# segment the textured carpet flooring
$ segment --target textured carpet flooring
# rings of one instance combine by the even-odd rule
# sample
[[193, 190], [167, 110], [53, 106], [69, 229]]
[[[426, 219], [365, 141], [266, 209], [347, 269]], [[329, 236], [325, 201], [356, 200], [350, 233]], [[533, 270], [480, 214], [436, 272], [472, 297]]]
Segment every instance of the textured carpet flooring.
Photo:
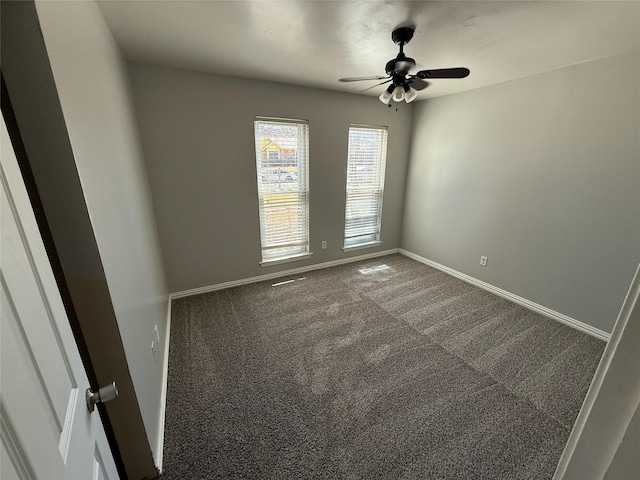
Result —
[[164, 479], [465, 479], [550, 479], [604, 348], [605, 343], [405, 257], [394, 255], [284, 278], [297, 281], [273, 286], [273, 280], [173, 301], [164, 460]]

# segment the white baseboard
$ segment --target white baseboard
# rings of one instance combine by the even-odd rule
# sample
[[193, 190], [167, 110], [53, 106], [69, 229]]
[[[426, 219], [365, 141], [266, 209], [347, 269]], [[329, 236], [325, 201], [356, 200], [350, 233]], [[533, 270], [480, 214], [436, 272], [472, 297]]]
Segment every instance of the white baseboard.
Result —
[[524, 298], [460, 272], [403, 249], [399, 249], [399, 253], [405, 256], [442, 271], [448, 274], [480, 288], [500, 296], [531, 310], [578, 330], [600, 339], [608, 342], [610, 338], [610, 334], [594, 327]]
[[169, 296], [165, 335], [165, 339], [163, 365], [163, 371], [161, 397], [161, 402], [159, 416], [159, 431], [156, 449], [156, 466], [159, 472], [162, 473], [163, 457], [163, 450], [165, 427], [166, 409], [168, 378], [169, 349], [170, 341], [171, 311], [171, 296]]
[[218, 284], [181, 291], [170, 294], [170, 299], [175, 299], [214, 291], [233, 287], [282, 277], [335, 266], [387, 255], [398, 253], [400, 249], [396, 248], [383, 251], [350, 257], [332, 261], [276, 272]]

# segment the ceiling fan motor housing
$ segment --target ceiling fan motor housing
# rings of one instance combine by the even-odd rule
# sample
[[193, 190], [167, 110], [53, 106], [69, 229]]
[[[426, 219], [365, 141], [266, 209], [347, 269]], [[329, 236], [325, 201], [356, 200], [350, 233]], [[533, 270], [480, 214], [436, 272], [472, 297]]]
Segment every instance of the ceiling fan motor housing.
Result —
[[400, 51], [396, 58], [389, 61], [385, 66], [385, 70], [388, 75], [401, 74], [406, 76], [411, 68], [415, 67], [416, 63], [414, 59], [405, 56], [403, 50], [403, 46], [409, 42], [412, 38], [414, 33], [414, 28], [408, 27], [401, 27], [396, 29], [392, 33], [392, 40], [400, 46]]
[[386, 63], [385, 70], [388, 75], [399, 74], [407, 75], [411, 68], [415, 67], [416, 63], [413, 58], [407, 57], [403, 53], [399, 53], [397, 57]]
[[401, 46], [408, 43], [412, 39], [414, 32], [414, 28], [408, 27], [402, 27], [395, 29], [392, 33], [392, 40], [397, 44]]

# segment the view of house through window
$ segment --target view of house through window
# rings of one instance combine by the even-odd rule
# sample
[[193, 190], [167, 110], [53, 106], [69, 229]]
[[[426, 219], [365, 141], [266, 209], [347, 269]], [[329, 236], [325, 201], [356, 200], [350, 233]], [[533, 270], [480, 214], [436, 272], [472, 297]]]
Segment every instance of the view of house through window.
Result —
[[344, 249], [380, 244], [380, 232], [387, 145], [387, 127], [352, 125], [349, 130], [346, 193], [345, 224], [345, 232]]
[[255, 121], [255, 140], [262, 255], [262, 262], [266, 263], [300, 257], [309, 255], [308, 212], [308, 122], [301, 120], [275, 119], [258, 117]]

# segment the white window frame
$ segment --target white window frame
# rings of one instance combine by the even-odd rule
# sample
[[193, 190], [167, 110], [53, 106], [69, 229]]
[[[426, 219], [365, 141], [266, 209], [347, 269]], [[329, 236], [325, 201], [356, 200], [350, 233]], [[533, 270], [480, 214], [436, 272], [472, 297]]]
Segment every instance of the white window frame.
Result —
[[[388, 129], [384, 126], [379, 126], [351, 124], [349, 128], [348, 145], [344, 242], [343, 247], [344, 251], [378, 246], [382, 243], [380, 239], [386, 162]], [[357, 151], [357, 145], [351, 139], [360, 132], [364, 133], [368, 131], [375, 131], [379, 136], [377, 144], [371, 153]], [[358, 169], [368, 169], [367, 174], [358, 174]]]
[[[267, 156], [269, 161], [278, 160], [280, 159], [279, 154], [277, 151], [272, 150], [268, 150], [267, 152]], [[275, 157], [271, 155], [271, 153], [276, 153]]]
[[[259, 208], [262, 266], [268, 266], [305, 259], [311, 256], [309, 249], [309, 183], [308, 179], [309, 163], [309, 122], [305, 120], [268, 117], [256, 117], [254, 123], [254, 134], [256, 153], [256, 167]], [[297, 179], [293, 182], [280, 182], [276, 184], [262, 181], [263, 172], [272, 168], [267, 151], [266, 156], [266, 162], [263, 166], [260, 145], [262, 136], [260, 130], [264, 125], [269, 126], [288, 126], [295, 125], [298, 129], [296, 148], [296, 169]], [[292, 193], [298, 196], [296, 205], [287, 204], [297, 210], [297, 231], [292, 235], [287, 235], [286, 231], [278, 229], [277, 223], [270, 223], [269, 219], [276, 210], [289, 202]], [[276, 144], [278, 139], [272, 139]], [[280, 207], [275, 205], [280, 201]]]

